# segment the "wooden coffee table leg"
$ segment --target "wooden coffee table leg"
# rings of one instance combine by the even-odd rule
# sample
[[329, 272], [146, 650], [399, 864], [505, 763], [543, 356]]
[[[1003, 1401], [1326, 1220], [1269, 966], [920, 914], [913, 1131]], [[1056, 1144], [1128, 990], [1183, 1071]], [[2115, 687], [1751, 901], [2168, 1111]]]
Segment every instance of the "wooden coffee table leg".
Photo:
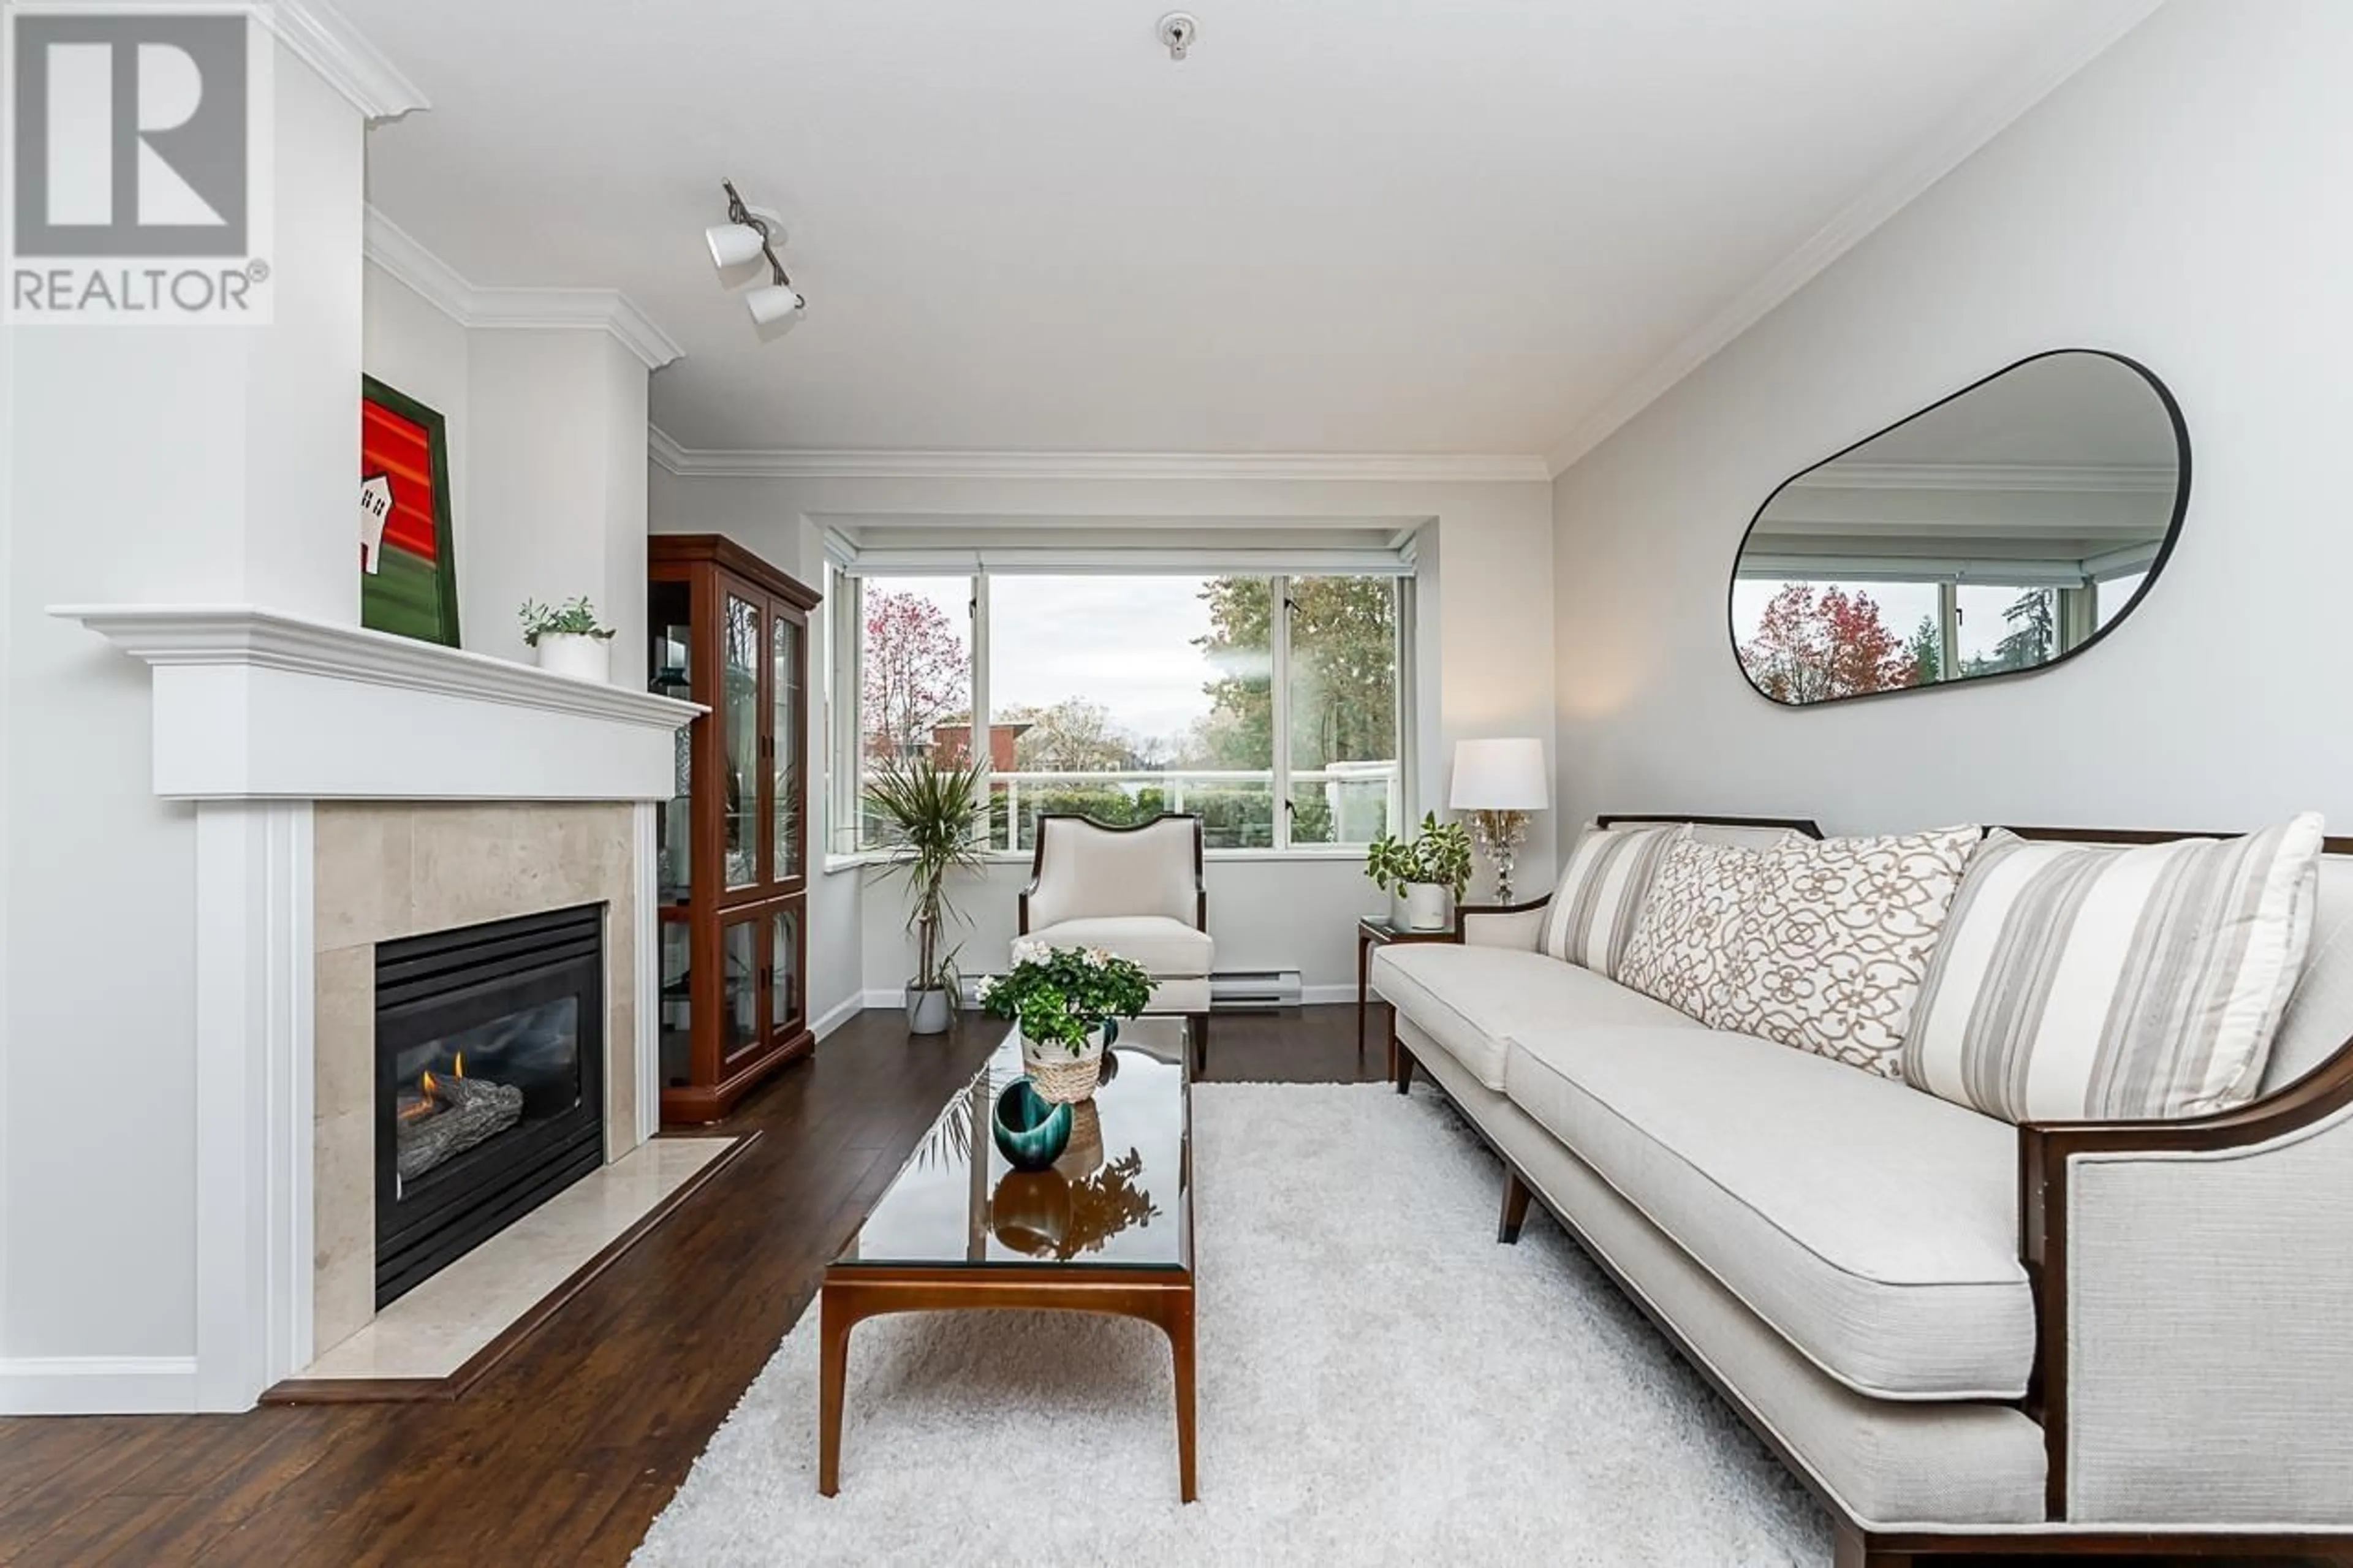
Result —
[[838, 1495], [839, 1454], [849, 1341], [855, 1319], [838, 1287], [827, 1286], [820, 1294], [820, 1400], [818, 1446], [818, 1490], [823, 1497]]
[[1191, 1503], [1197, 1500], [1196, 1450], [1196, 1388], [1194, 1315], [1194, 1292], [1189, 1287], [1169, 1293], [1162, 1324], [1171, 1342], [1177, 1433], [1181, 1502]]

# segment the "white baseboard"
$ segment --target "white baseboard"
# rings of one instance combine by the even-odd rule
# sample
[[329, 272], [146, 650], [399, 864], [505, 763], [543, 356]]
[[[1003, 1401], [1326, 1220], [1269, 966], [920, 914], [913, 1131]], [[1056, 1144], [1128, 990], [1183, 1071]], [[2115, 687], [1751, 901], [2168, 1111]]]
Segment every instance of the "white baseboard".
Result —
[[1346, 1003], [1351, 1005], [1357, 999], [1358, 992], [1355, 984], [1351, 982], [1335, 984], [1308, 984], [1302, 987], [1302, 1003], [1308, 1005]]
[[854, 993], [835, 1006], [817, 1017], [812, 1024], [813, 1035], [821, 1041], [870, 1005], [864, 994]]
[[190, 1413], [199, 1409], [196, 1360], [190, 1357], [36, 1357], [0, 1359], [0, 1415], [119, 1415]]

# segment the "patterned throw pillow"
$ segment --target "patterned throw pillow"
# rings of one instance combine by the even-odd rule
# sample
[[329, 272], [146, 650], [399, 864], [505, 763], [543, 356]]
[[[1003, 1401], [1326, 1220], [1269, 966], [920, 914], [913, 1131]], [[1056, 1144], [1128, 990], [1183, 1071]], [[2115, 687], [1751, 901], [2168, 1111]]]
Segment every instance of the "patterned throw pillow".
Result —
[[1726, 968], [1716, 1009], [1703, 1020], [1715, 1027], [1755, 1035], [1893, 1079], [1903, 1078], [1900, 1052], [1933, 951], [1982, 829], [1970, 826], [1897, 836], [1846, 837], [1789, 844], [1765, 858]]
[[1720, 1005], [1720, 989], [1743, 939], [1743, 925], [1766, 859], [1775, 851], [1715, 843], [1694, 837], [1683, 828], [1670, 842], [1651, 880], [1649, 895], [1627, 944], [1615, 979], [1706, 1023]]
[[1546, 910], [1539, 947], [1546, 954], [1615, 979], [1625, 950], [1648, 898], [1655, 873], [1671, 843], [1685, 831], [1684, 825], [1672, 823], [1620, 828], [1592, 828], [1580, 837]]
[[1972, 861], [1932, 962], [1903, 1058], [1905, 1079], [1915, 1087], [2011, 1121], [2183, 1117], [2228, 1108], [2253, 1097], [2310, 941], [2324, 826], [2316, 813], [2239, 839], [2189, 839], [2127, 849], [2028, 840], [1997, 831]]

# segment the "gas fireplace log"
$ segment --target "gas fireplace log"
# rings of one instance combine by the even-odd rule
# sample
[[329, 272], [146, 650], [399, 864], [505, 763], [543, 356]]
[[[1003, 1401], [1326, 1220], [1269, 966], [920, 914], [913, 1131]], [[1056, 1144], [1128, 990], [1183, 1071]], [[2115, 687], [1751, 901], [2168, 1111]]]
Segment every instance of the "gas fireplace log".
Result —
[[401, 1179], [413, 1179], [516, 1124], [521, 1119], [523, 1098], [521, 1089], [478, 1079], [435, 1077], [432, 1097], [443, 1109], [399, 1126], [395, 1166]]

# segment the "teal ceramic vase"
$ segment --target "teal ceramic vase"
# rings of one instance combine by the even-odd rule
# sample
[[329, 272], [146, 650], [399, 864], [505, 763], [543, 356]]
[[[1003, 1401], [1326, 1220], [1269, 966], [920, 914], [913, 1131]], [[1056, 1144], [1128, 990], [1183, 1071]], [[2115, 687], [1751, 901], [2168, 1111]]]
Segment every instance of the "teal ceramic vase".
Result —
[[1029, 1077], [1014, 1079], [997, 1098], [992, 1115], [992, 1133], [997, 1145], [1016, 1170], [1027, 1172], [1046, 1170], [1061, 1155], [1070, 1139], [1073, 1114], [1069, 1103], [1049, 1102], [1039, 1092]]

